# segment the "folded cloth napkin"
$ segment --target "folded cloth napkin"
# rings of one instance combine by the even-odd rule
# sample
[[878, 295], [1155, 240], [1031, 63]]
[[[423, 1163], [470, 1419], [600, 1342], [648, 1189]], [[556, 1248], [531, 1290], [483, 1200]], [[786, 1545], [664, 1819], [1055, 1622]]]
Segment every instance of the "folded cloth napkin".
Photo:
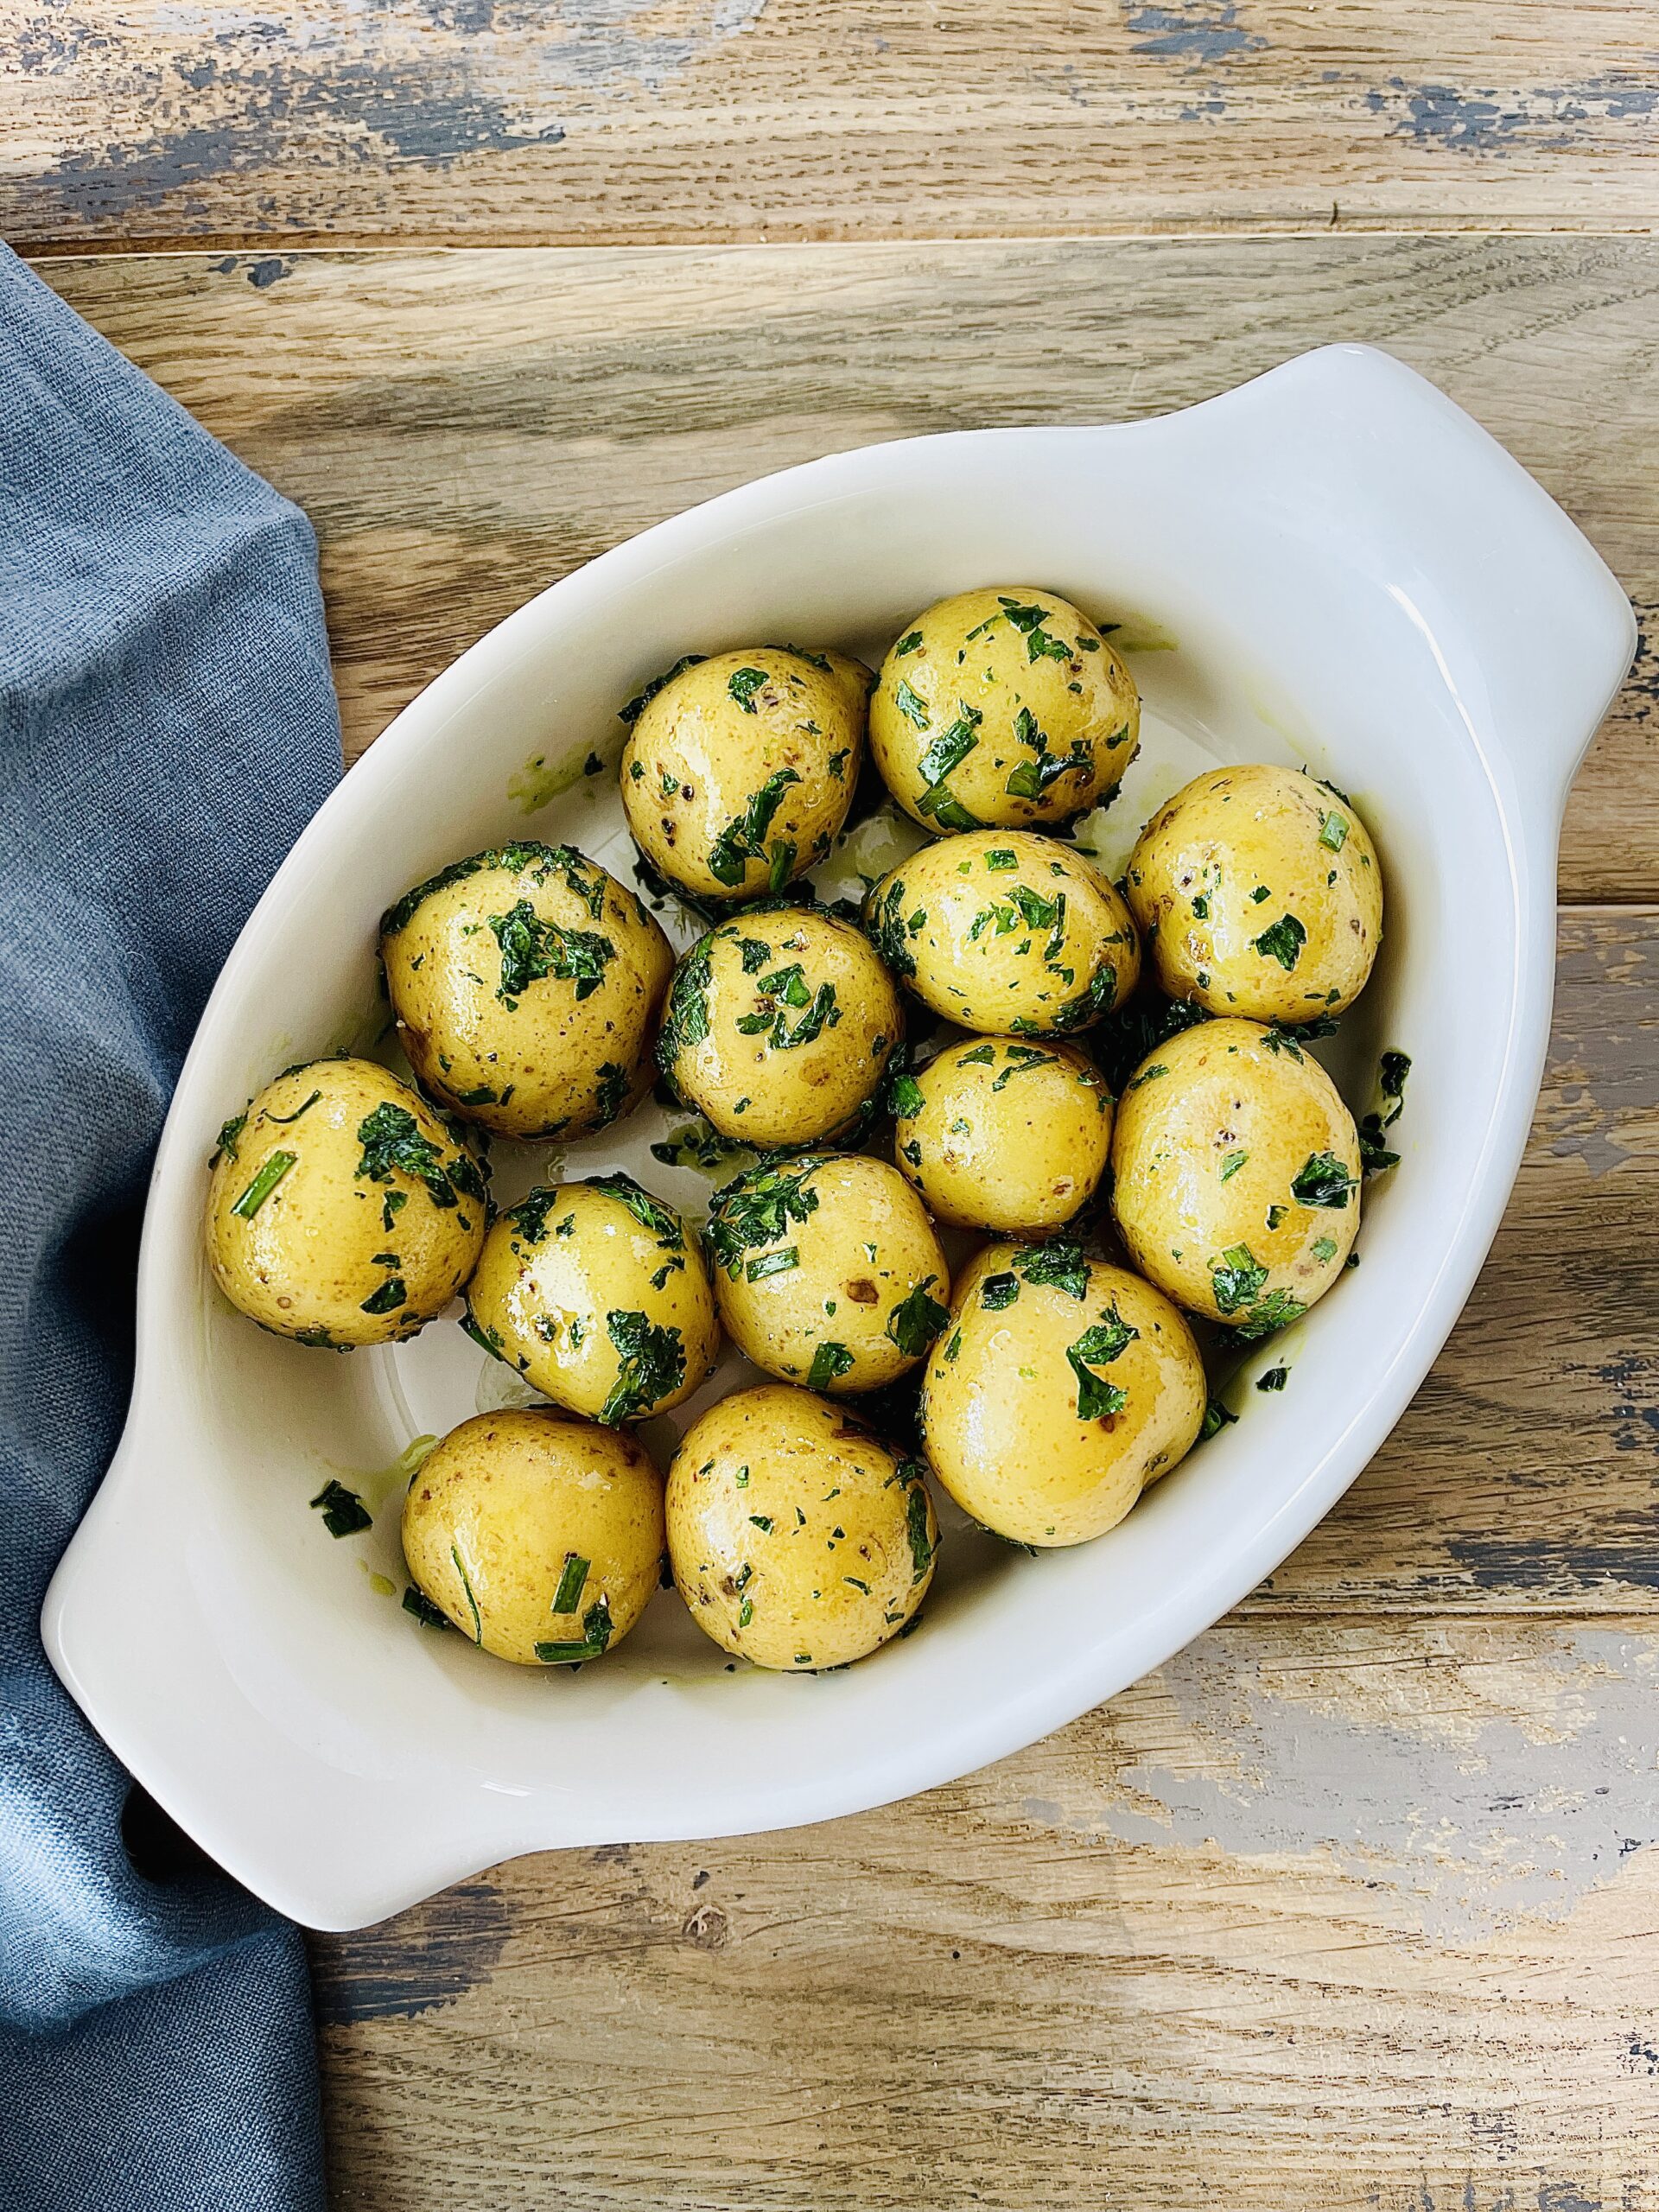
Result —
[[170, 1091], [208, 989], [252, 902], [340, 772], [339, 730], [309, 525], [0, 248], [0, 1470], [7, 1536], [0, 1549], [0, 2207], [26, 2212], [315, 2212], [323, 2202], [315, 2054], [300, 1936], [185, 1849], [155, 1878], [161, 1819], [88, 1729], [48, 1667], [37, 1628], [46, 1583], [116, 1447], [130, 1389], [134, 1258], [145, 1179]]

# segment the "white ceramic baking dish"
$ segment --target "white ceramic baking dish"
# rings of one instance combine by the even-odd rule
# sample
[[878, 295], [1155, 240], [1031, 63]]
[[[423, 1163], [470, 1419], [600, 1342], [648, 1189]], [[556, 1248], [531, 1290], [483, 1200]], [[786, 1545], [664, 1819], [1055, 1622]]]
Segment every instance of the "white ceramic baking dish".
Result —
[[[1469, 1293], [1517, 1169], [1541, 1068], [1552, 994], [1555, 844], [1567, 784], [1632, 655], [1633, 620], [1616, 582], [1559, 508], [1470, 418], [1387, 355], [1324, 349], [1183, 414], [1109, 429], [1008, 429], [897, 442], [829, 458], [747, 486], [653, 529], [544, 591], [467, 652], [404, 711], [318, 815], [265, 894], [226, 967], [184, 1070], [156, 1166], [142, 1256], [137, 1389], [122, 1449], [48, 1592], [43, 1631], [55, 1668], [113, 1751], [205, 1849], [274, 1905], [324, 1928], [366, 1923], [505, 1856], [549, 1847], [711, 1836], [817, 1821], [924, 1789], [1013, 1751], [1116, 1693], [1211, 1623], [1282, 1560], [1364, 1466], [1418, 1386]], [[512, 1387], [448, 1323], [403, 1350], [336, 1357], [277, 1342], [234, 1316], [210, 1287], [200, 1248], [205, 1166], [219, 1122], [282, 1065], [375, 1032], [374, 922], [386, 903], [442, 863], [511, 832], [576, 842], [627, 875], [612, 775], [562, 779], [594, 750], [614, 760], [618, 702], [678, 654], [784, 637], [874, 652], [931, 599], [987, 581], [1046, 585], [1123, 626], [1148, 707], [1147, 750], [1100, 842], [1113, 864], [1150, 806], [1207, 758], [1304, 760], [1352, 793], [1379, 842], [1391, 905], [1379, 974], [1342, 1040], [1339, 1072], [1359, 1107], [1380, 1046], [1414, 1059], [1399, 1169], [1369, 1195], [1358, 1271], [1245, 1374], [1239, 1423], [1200, 1448], [1113, 1534], [1084, 1548], [1027, 1559], [957, 1528], [919, 1633], [845, 1673], [798, 1679], [732, 1671], [667, 1592], [616, 1655], [578, 1674], [511, 1669], [400, 1610], [399, 1454]], [[708, 1183], [648, 1159], [663, 1122], [651, 1111], [570, 1157], [571, 1168], [624, 1162], [695, 1207]], [[307, 1500], [337, 1473], [380, 1507], [372, 1535], [332, 1542]], [[1258, 1396], [1249, 1374], [1281, 1357], [1294, 1370], [1282, 1395]]]

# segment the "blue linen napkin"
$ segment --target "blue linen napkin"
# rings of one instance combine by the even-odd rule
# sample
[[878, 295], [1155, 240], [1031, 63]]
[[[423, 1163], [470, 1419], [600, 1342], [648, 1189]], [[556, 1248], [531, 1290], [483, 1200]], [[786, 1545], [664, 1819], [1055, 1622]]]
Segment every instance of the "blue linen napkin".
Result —
[[146, 1178], [168, 1096], [207, 991], [256, 896], [340, 772], [339, 730], [309, 525], [0, 247], [0, 1482], [6, 1535], [0, 1547], [0, 2207], [31, 2212], [318, 2212], [324, 2193], [307, 1969], [299, 1936], [190, 1851], [92, 1735], [48, 1667], [37, 1630], [46, 1583], [116, 1447], [130, 1390], [133, 1262]]

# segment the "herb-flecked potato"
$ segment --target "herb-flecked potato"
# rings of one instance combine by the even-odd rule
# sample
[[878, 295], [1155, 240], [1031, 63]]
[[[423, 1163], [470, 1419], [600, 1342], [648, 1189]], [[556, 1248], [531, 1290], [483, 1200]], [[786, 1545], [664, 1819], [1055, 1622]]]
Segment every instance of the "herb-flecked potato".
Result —
[[1076, 1046], [983, 1038], [949, 1046], [918, 1072], [897, 1077], [890, 1088], [898, 1163], [938, 1219], [956, 1225], [1032, 1236], [1052, 1231], [1073, 1217], [1095, 1193], [1108, 1164], [1113, 1122], [1112, 1097], [1098, 1071]]
[[478, 1340], [556, 1403], [608, 1425], [644, 1419], [681, 1402], [704, 1382], [718, 1354], [719, 1332], [714, 1298], [701, 1251], [675, 1211], [621, 1173], [550, 1187], [537, 1187], [493, 1224], [467, 1292], [467, 1326]]
[[673, 961], [666, 938], [636, 895], [572, 848], [524, 842], [473, 855], [412, 890], [382, 918], [379, 947], [400, 1040], [420, 1084], [440, 1102], [504, 1137], [520, 1139], [579, 1136], [615, 1121], [636, 1103], [651, 1080], [650, 1048]]
[[1013, 587], [971, 591], [942, 601], [918, 617], [887, 654], [870, 705], [871, 753], [889, 789], [906, 813], [936, 832], [1053, 823], [1103, 803], [1114, 791], [1138, 746], [1140, 702], [1129, 669], [1084, 614], [1053, 593]]
[[817, 1389], [850, 1394], [887, 1384], [916, 1364], [948, 1318], [949, 1275], [944, 1256], [922, 1202], [894, 1167], [866, 1155], [836, 1155], [757, 1165], [715, 1193], [706, 1232], [721, 1319], [741, 1351], [767, 1372]]
[[279, 1076], [222, 1128], [213, 1161], [207, 1211], [207, 1248], [214, 1278], [232, 1304], [265, 1328], [314, 1346], [342, 1349], [404, 1340], [440, 1313], [470, 1275], [486, 1236], [486, 1192], [480, 1165], [431, 1107], [377, 1063], [334, 1058], [296, 1067]]
[[402, 1545], [416, 1586], [465, 1636], [498, 1657], [525, 1665], [578, 1663], [601, 1657], [633, 1627], [659, 1583], [666, 1544], [662, 1481], [642, 1448], [630, 1437], [540, 1408], [482, 1414], [459, 1425], [430, 1452], [411, 1482], [402, 1515]]
[[1370, 976], [1382, 933], [1382, 883], [1375, 848], [1356, 810], [1339, 793], [1304, 773], [1270, 766], [1240, 766], [1209, 771], [1179, 790], [1147, 822], [1132, 853], [1126, 877], [1128, 904], [1141, 931], [1160, 984], [1171, 997], [1195, 1001], [1213, 1013], [1271, 1021], [1303, 1021], [1323, 1011], [1341, 1012], [1357, 998]]
[[1128, 995], [1139, 976], [1139, 944], [1128, 912], [1116, 889], [1088, 860], [1058, 840], [1026, 831], [977, 831], [925, 846], [886, 875], [868, 895], [865, 917], [884, 961], [916, 995], [937, 1013], [980, 1034], [1031, 1036], [1076, 1033], [1102, 1019]]
[[818, 910], [783, 908], [747, 913], [719, 925], [688, 950], [675, 974], [658, 1051], [662, 1071], [683, 1102], [700, 1111], [721, 1135], [759, 1148], [806, 1146], [846, 1135], [869, 1109], [904, 1024], [898, 994], [869, 941], [853, 925]]
[[1200, 1433], [1206, 1398], [1205, 1371], [1189, 1326], [1168, 1299], [1125, 1269], [1086, 1258], [1077, 1244], [1059, 1241], [1030, 1247], [999, 1243], [980, 1252], [958, 1281], [950, 1324], [936, 1344], [926, 1370], [923, 1402], [924, 1438], [930, 1461], [946, 1489], [975, 1520], [1004, 1537], [1035, 1547], [1085, 1542], [1121, 1522], [1151, 1482], [1177, 1465]]
[[755, 647], [685, 664], [647, 699], [633, 722], [621, 760], [620, 789], [631, 830], [642, 849], [664, 876], [702, 898], [732, 900], [778, 892], [827, 854], [845, 818], [861, 762], [866, 715], [846, 670], [796, 648]]
[[1254, 1338], [1297, 1319], [1338, 1281], [1359, 1227], [1361, 1154], [1354, 1120], [1326, 1072], [1295, 1040], [1276, 1030], [1234, 1018], [1202, 1022], [1158, 1046], [1129, 1082], [1119, 1103], [1113, 1148], [1114, 1214], [1130, 1256], [1147, 1278], [1181, 1305]]
[[695, 1620], [723, 1649], [770, 1669], [817, 1669], [846, 1664], [870, 1653], [905, 1627], [925, 1597], [933, 1570], [938, 1531], [921, 1463], [903, 1458], [838, 1407], [791, 1386], [773, 1383], [728, 1395], [703, 1414], [683, 1437], [668, 1476], [667, 1505], [670, 1557], [677, 1583]]

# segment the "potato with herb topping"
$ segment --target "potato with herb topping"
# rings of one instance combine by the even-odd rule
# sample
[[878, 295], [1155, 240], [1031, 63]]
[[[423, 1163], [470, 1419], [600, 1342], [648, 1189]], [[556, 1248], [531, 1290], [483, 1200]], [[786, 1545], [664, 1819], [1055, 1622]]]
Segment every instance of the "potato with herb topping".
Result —
[[1051, 1232], [1074, 1217], [1095, 1194], [1108, 1164], [1113, 1122], [1112, 1097], [1098, 1071], [1074, 1046], [985, 1038], [949, 1046], [919, 1071], [898, 1077], [890, 1087], [897, 1163], [938, 1220], [955, 1225], [1033, 1236]]
[[683, 1439], [667, 1478], [669, 1554], [677, 1584], [696, 1622], [720, 1647], [762, 1668], [811, 1671], [844, 1665], [876, 1649], [911, 1622], [930, 1584], [939, 1536], [922, 1464], [902, 1457], [838, 1407], [786, 1384], [767, 1384], [725, 1397], [700, 1417]]
[[470, 1275], [486, 1235], [487, 1192], [479, 1162], [426, 1102], [384, 1068], [365, 1059], [341, 1058], [302, 1064], [276, 1077], [221, 1129], [207, 1205], [207, 1245], [214, 1279], [232, 1303], [262, 1326], [308, 1345], [338, 1350], [404, 1340], [440, 1313]]
[[651, 1081], [650, 1048], [673, 962], [667, 938], [636, 895], [572, 848], [524, 842], [476, 853], [413, 889], [382, 918], [379, 947], [400, 1041], [419, 1082], [434, 1098], [501, 1136], [517, 1139], [574, 1138], [608, 1124], [632, 1109]]
[[413, 1478], [404, 1505], [402, 1531], [406, 1563], [418, 1591], [469, 1640], [498, 1657], [523, 1665], [580, 1664], [601, 1657], [631, 1630], [659, 1585], [666, 1543], [662, 1479], [632, 1437], [537, 1408], [480, 1414], [459, 1425], [429, 1454]]
[[721, 1135], [762, 1149], [842, 1141], [872, 1114], [887, 1063], [903, 1031], [898, 994], [870, 943], [858, 929], [821, 910], [792, 908], [753, 911], [717, 925], [686, 953], [674, 976], [658, 1052], [662, 1071], [682, 1102], [701, 1112]]
[[1116, 890], [1085, 857], [1058, 840], [1025, 831], [974, 832], [925, 847], [892, 870], [868, 895], [866, 923], [887, 968], [935, 1012], [979, 1034], [1033, 1036], [1062, 1034], [1086, 1029], [1127, 999], [1139, 976], [1139, 945], [1130, 916]]
[[1357, 813], [1342, 794], [1305, 773], [1260, 764], [1210, 770], [1183, 786], [1148, 820], [1134, 849], [1127, 873], [1127, 896], [1161, 987], [1173, 998], [1194, 1001], [1214, 1014], [1296, 1023], [1350, 1007], [1369, 979], [1382, 937], [1382, 884], [1375, 848]]
[[1280, 1031], [1234, 1018], [1204, 1021], [1158, 1046], [1131, 1078], [1119, 1103], [1113, 1149], [1115, 1217], [1131, 1258], [1145, 1275], [1177, 1302], [1252, 1339], [1296, 1319], [1338, 1280], [1360, 1224], [1361, 1154], [1354, 1120], [1326, 1072], [1297, 1041]]
[[735, 900], [777, 893], [828, 854], [846, 816], [860, 766], [866, 717], [846, 673], [828, 659], [793, 648], [758, 647], [690, 662], [649, 695], [637, 714], [621, 757], [620, 789], [630, 828], [641, 849], [665, 878], [705, 899]]
[[916, 619], [887, 654], [870, 705], [871, 753], [890, 791], [909, 815], [938, 834], [995, 826], [1040, 825], [1075, 816], [1109, 799], [1138, 748], [1140, 706], [1137, 687], [1125, 663], [1079, 609], [1052, 592], [1012, 587], [970, 591], [940, 601]]
[[1126, 1269], [1088, 1258], [1074, 1242], [993, 1245], [981, 1252], [959, 1280], [950, 1321], [929, 1358], [923, 1397], [923, 1436], [930, 1461], [947, 1491], [975, 1520], [1007, 1540], [1046, 1548], [1088, 1541], [1121, 1522], [1151, 1483], [1177, 1465], [1199, 1435], [1207, 1397], [1203, 1365], [1189, 1326], [1166, 1297]]
[[948, 1266], [925, 1210], [902, 1176], [887, 1162], [861, 1155], [834, 1155], [756, 1165], [715, 1194], [706, 1234], [721, 1319], [741, 1351], [772, 1375], [836, 1394], [860, 1392], [890, 1382], [918, 1363], [947, 1318]]
[[467, 1293], [467, 1327], [480, 1343], [557, 1404], [608, 1425], [644, 1419], [680, 1403], [704, 1382], [718, 1355], [719, 1332], [714, 1298], [700, 1249], [677, 1212], [620, 1172], [552, 1187], [539, 1186], [501, 1215], [491, 1229]]

